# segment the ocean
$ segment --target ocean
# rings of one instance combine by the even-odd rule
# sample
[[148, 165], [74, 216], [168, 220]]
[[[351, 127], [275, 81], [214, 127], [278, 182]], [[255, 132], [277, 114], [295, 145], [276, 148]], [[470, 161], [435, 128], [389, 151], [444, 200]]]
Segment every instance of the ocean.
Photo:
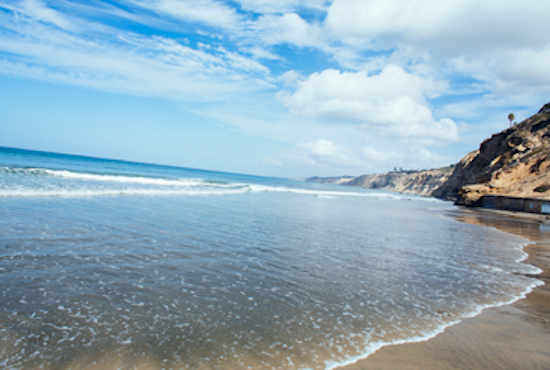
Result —
[[478, 314], [482, 309], [515, 301], [541, 283], [522, 275], [537, 273], [539, 269], [523, 263], [525, 239], [486, 227], [461, 223], [451, 216], [453, 205], [434, 199], [355, 188], [165, 166], [5, 148], [0, 148], [0, 368], [14, 369], [332, 369], [368, 355], [382, 346], [427, 339], [462, 319]]

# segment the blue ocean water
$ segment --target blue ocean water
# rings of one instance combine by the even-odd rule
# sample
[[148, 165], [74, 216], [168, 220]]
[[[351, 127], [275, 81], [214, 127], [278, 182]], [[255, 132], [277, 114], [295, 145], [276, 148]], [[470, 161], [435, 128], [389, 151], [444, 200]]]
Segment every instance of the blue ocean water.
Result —
[[540, 282], [520, 275], [538, 270], [521, 262], [526, 257], [521, 248], [527, 240], [493, 229], [459, 222], [446, 215], [453, 206], [437, 200], [361, 189], [138, 163], [0, 148], [0, 366], [10, 369], [328, 369], [365, 356], [381, 346], [430, 337], [463, 318], [477, 313], [483, 308], [516, 300]]

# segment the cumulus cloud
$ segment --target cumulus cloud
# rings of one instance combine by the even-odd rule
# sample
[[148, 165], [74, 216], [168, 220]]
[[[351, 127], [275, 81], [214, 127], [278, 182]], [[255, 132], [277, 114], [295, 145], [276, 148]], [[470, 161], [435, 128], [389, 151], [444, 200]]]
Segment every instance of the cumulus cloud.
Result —
[[396, 66], [387, 66], [379, 75], [370, 76], [365, 72], [342, 72], [330, 69], [319, 73], [315, 73], [299, 83], [295, 91], [291, 93], [279, 93], [280, 100], [289, 108], [291, 113], [309, 117], [316, 117], [334, 121], [363, 123], [367, 128], [373, 128], [388, 135], [407, 138], [418, 138], [453, 141], [458, 137], [456, 124], [450, 119], [435, 120], [426, 99], [438, 96], [446, 87], [445, 83], [437, 82], [430, 79], [413, 75]]

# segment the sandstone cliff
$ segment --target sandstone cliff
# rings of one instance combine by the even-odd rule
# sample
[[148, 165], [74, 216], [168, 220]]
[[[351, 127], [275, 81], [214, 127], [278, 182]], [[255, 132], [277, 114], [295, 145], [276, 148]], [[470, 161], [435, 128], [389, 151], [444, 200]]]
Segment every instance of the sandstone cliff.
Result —
[[311, 181], [354, 186], [429, 196], [455, 201], [460, 205], [477, 206], [482, 195], [501, 195], [530, 198], [550, 199], [550, 103], [544, 106], [538, 113], [522, 122], [499, 133], [484, 141], [479, 149], [468, 154], [457, 164], [448, 168], [420, 171], [398, 171], [353, 177], [311, 178], [306, 181]]
[[480, 198], [484, 195], [502, 195], [520, 197], [550, 199], [550, 128], [550, 104], [547, 104], [536, 114], [517, 125], [494, 135], [482, 143], [479, 149], [466, 155], [454, 168], [452, 173], [444, 184], [431, 194], [435, 197], [450, 200], [455, 200], [457, 204], [475, 206]]

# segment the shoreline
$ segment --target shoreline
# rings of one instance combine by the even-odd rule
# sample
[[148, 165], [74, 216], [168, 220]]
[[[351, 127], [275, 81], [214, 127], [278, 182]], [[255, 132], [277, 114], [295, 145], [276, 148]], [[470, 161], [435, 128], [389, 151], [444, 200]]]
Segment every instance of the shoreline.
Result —
[[445, 215], [462, 222], [490, 227], [526, 238], [531, 242], [522, 248], [527, 255], [523, 262], [541, 269], [541, 274], [526, 276], [541, 280], [543, 284], [535, 287], [523, 297], [508, 303], [483, 309], [476, 315], [449, 326], [431, 338], [424, 340], [383, 346], [367, 357], [350, 364], [335, 367], [336, 369], [351, 370], [384, 369], [430, 370], [449, 369], [463, 370], [500, 369], [550, 369], [550, 351], [547, 346], [550, 341], [550, 254], [550, 220], [545, 216], [505, 211], [457, 207]]

